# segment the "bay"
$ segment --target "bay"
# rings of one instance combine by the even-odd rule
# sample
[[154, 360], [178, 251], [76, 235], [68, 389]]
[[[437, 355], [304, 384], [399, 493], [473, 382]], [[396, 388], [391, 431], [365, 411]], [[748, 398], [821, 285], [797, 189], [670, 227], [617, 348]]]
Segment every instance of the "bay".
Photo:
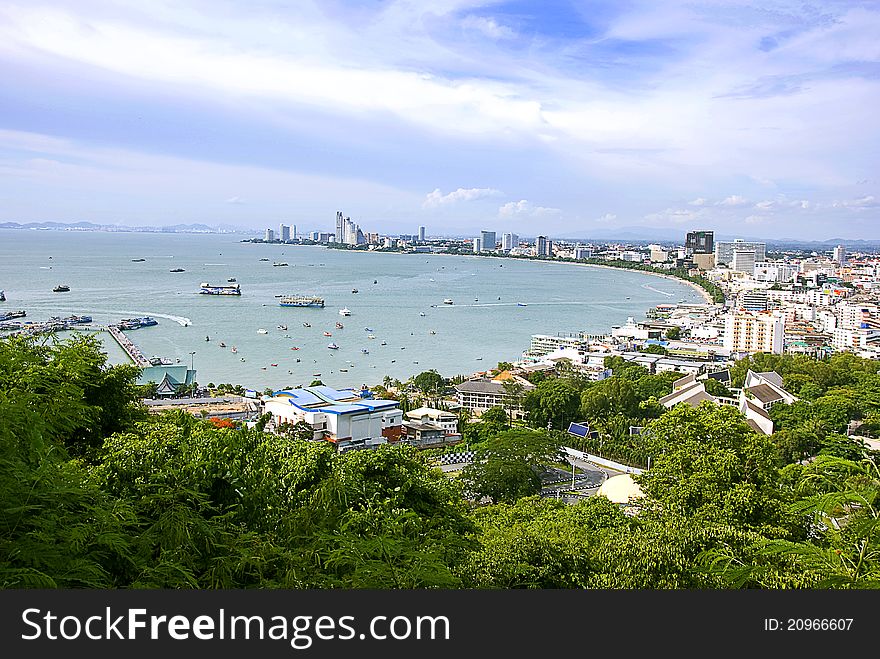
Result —
[[[380, 383], [385, 375], [401, 379], [432, 368], [447, 376], [474, 373], [520, 357], [533, 335], [575, 332], [603, 333], [659, 303], [703, 301], [699, 293], [686, 284], [637, 272], [561, 263], [432, 254], [365, 253], [308, 246], [241, 243], [241, 236], [230, 234], [183, 234], [0, 230], [0, 288], [7, 292], [0, 310], [27, 310], [27, 320], [40, 321], [52, 316], [91, 315], [98, 326], [135, 316], [153, 316], [160, 324], [126, 333], [146, 356], [161, 356], [196, 366], [199, 383], [236, 383], [259, 389], [307, 385], [318, 376], [328, 386], [351, 387]], [[279, 307], [277, 295], [312, 294], [326, 299], [325, 309]], [[241, 297], [199, 295], [199, 284], [223, 285], [232, 277], [241, 285]], [[125, 361], [125, 356], [106, 333], [101, 333], [112, 362]], [[70, 293], [51, 292], [57, 284], [70, 285]], [[339, 316], [341, 308], [349, 308], [352, 316]], [[339, 349], [327, 349], [332, 341]]]

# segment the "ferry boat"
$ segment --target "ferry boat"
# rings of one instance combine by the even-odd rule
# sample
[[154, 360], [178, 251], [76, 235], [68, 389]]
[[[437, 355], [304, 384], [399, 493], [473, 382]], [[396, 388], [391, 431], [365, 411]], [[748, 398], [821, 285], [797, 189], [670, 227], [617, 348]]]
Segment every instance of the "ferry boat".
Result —
[[166, 358], [154, 356], [149, 359], [149, 363], [154, 366], [163, 365], [172, 365], [175, 363], [170, 358]]
[[339, 315], [344, 316], [351, 316], [351, 312], [348, 308], [344, 308], [339, 310]]
[[53, 288], [53, 292], [69, 292], [71, 288], [67, 285], [57, 285], [57, 286]]
[[454, 304], [453, 303], [453, 300], [448, 298], [443, 300], [443, 304], [450, 305]]
[[339, 346], [334, 343], [331, 343], [326, 346], [330, 349], [334, 350], [339, 349]]
[[240, 285], [237, 283], [226, 286], [213, 286], [208, 283], [204, 282], [200, 284], [200, 294], [213, 295], [223, 295], [240, 296], [241, 294]]
[[26, 317], [26, 311], [21, 310], [19, 311], [12, 311], [0, 313], [0, 322], [4, 322], [12, 319]]
[[130, 318], [121, 320], [118, 324], [118, 328], [125, 330], [131, 330], [143, 327], [159, 325], [158, 323], [153, 317], [140, 317], [138, 318]]
[[280, 297], [279, 305], [283, 307], [317, 307], [324, 308], [325, 303], [323, 298], [313, 296], [292, 295]]

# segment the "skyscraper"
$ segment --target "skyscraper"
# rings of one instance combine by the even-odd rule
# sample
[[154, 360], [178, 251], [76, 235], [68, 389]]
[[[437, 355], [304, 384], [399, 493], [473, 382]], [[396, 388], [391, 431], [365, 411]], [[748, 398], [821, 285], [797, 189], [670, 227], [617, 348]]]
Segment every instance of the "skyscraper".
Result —
[[732, 242], [719, 241], [715, 243], [715, 265], [731, 264], [735, 251], [755, 251], [755, 262], [761, 262], [766, 260], [766, 243], [752, 242], [747, 242], [741, 239], [737, 239]]
[[474, 238], [473, 241], [473, 253], [480, 253], [482, 250], [482, 242], [481, 238]]
[[496, 248], [496, 234], [494, 231], [490, 231], [482, 230], [481, 233], [481, 251], [494, 251]]
[[839, 245], [834, 248], [833, 253], [833, 258], [834, 262], [841, 266], [845, 265], [847, 263], [847, 259], [845, 246]]
[[344, 226], [344, 219], [343, 215], [341, 211], [337, 211], [336, 216], [336, 221], [335, 242], [340, 243], [345, 243]]
[[714, 252], [714, 231], [691, 231], [686, 234], [686, 248], [687, 254], [710, 254]]
[[290, 240], [290, 226], [281, 223], [279, 228], [281, 228], [279, 232], [281, 241], [285, 242]]
[[509, 233], [504, 233], [502, 236], [502, 249], [505, 251], [510, 251], [519, 244], [519, 237], [517, 234]]
[[272, 242], [274, 239], [274, 232], [272, 229], [268, 228], [265, 231], [264, 241], [268, 242]]
[[550, 244], [546, 236], [537, 236], [536, 241], [536, 255], [540, 257], [541, 256], [549, 256], [549, 246]]
[[419, 226], [418, 231], [418, 242], [425, 242], [425, 237], [426, 227], [424, 226]]

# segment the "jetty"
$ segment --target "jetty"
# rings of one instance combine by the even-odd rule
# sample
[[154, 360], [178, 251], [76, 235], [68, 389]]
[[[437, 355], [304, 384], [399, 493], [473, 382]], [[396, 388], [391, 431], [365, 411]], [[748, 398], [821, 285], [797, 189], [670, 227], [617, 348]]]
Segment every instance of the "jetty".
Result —
[[127, 338], [119, 326], [110, 324], [106, 328], [109, 333], [132, 360], [134, 364], [141, 368], [151, 366], [150, 362], [130, 339]]

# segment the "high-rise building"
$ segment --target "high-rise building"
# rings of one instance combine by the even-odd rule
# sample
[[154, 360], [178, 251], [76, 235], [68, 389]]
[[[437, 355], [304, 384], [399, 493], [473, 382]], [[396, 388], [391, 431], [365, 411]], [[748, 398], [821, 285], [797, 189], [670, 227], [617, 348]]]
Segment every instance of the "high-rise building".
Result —
[[688, 255], [695, 254], [712, 254], [714, 251], [714, 231], [691, 231], [686, 234], [686, 243], [685, 248]]
[[509, 233], [504, 233], [502, 236], [502, 249], [508, 252], [519, 245], [519, 237], [517, 234]]
[[274, 232], [272, 229], [268, 228], [265, 230], [265, 234], [264, 238], [265, 242], [270, 242], [274, 241]]
[[482, 230], [481, 233], [481, 246], [482, 251], [495, 251], [497, 244], [496, 238], [496, 234], [494, 231], [490, 231]]
[[337, 211], [336, 218], [336, 223], [335, 242], [340, 243], [345, 243], [344, 226], [344, 221], [345, 219], [341, 211]]
[[766, 292], [756, 291], [747, 291], [741, 294], [741, 302], [740, 307], [748, 311], [766, 311], [768, 308], [768, 296]]
[[578, 260], [587, 259], [592, 258], [592, 249], [587, 247], [581, 247], [579, 246], [574, 248], [574, 258]]
[[536, 256], [549, 256], [551, 253], [551, 241], [548, 240], [546, 236], [537, 236], [536, 241]]
[[834, 248], [833, 253], [833, 258], [834, 262], [841, 266], [845, 265], [847, 262], [846, 249], [844, 245], [839, 245]]
[[669, 252], [660, 245], [656, 244], [652, 244], [648, 246], [650, 253], [650, 260], [653, 262], [666, 262], [669, 256]]
[[474, 238], [473, 241], [473, 253], [480, 253], [482, 250], [482, 242], [481, 238]]
[[724, 347], [734, 353], [750, 353], [763, 352], [775, 354], [782, 354], [784, 342], [785, 319], [784, 315], [775, 312], [763, 311], [758, 312], [741, 310], [725, 316]]
[[292, 239], [296, 240], [297, 238], [297, 230], [296, 225], [292, 225], [291, 228], [291, 235]]
[[733, 254], [733, 258], [731, 262], [731, 268], [733, 271], [746, 273], [750, 276], [754, 276], [756, 262], [757, 262], [755, 250], [744, 250], [736, 249]]
[[715, 265], [721, 265], [723, 264], [728, 265], [732, 263], [733, 257], [735, 251], [753, 251], [755, 254], [755, 262], [766, 261], [766, 243], [754, 242], [747, 242], [741, 239], [737, 239], [732, 242], [719, 241], [715, 242]]
[[279, 228], [280, 228], [279, 233], [281, 241], [286, 242], [290, 240], [290, 226], [286, 225], [282, 223]]
[[418, 242], [425, 242], [426, 227], [424, 226], [419, 226], [418, 231]]

